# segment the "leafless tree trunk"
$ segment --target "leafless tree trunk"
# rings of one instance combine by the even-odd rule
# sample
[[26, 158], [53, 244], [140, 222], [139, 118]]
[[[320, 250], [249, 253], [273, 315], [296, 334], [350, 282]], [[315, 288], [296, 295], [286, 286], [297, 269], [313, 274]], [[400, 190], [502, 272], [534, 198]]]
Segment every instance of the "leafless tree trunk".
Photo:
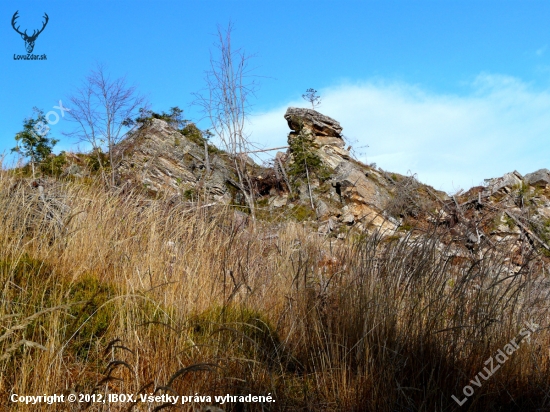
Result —
[[[312, 196], [311, 186], [310, 182], [308, 166], [306, 160], [305, 156], [304, 158], [304, 163], [306, 174], [307, 181], [308, 187], [308, 191], [310, 199], [310, 201], [312, 209], [313, 210], [317, 213], [315, 208]], [[302, 142], [302, 150], [306, 151], [305, 150], [303, 143], [303, 140]]]
[[255, 214], [254, 195], [250, 177], [247, 171], [247, 154], [251, 145], [248, 137], [245, 132], [245, 122], [250, 110], [250, 97], [254, 95], [257, 85], [252, 76], [249, 67], [250, 56], [239, 50], [232, 49], [231, 38], [232, 27], [231, 22], [225, 31], [218, 27], [216, 47], [220, 50], [216, 59], [211, 54], [210, 63], [210, 70], [206, 71], [205, 79], [207, 86], [204, 92], [195, 94], [195, 104], [200, 107], [209, 119], [216, 134], [225, 150], [231, 155], [240, 188], [250, 209], [252, 220], [255, 220]]
[[100, 168], [105, 177], [104, 165], [101, 158], [101, 153], [105, 148], [108, 152], [111, 171], [110, 183], [113, 187], [115, 183], [116, 160], [114, 156], [114, 146], [123, 139], [130, 124], [128, 120], [137, 116], [139, 110], [145, 103], [145, 98], [137, 94], [135, 86], [127, 86], [125, 77], [112, 80], [102, 65], [98, 65], [84, 81], [81, 87], [70, 97], [71, 107], [68, 118], [78, 124], [77, 128], [67, 135], [75, 138], [80, 142], [85, 142], [90, 144], [97, 155]]
[[283, 154], [280, 152], [278, 152], [275, 157], [275, 170], [280, 170], [291, 195], [293, 194], [292, 185], [291, 187], [290, 181], [286, 172], [281, 158]]

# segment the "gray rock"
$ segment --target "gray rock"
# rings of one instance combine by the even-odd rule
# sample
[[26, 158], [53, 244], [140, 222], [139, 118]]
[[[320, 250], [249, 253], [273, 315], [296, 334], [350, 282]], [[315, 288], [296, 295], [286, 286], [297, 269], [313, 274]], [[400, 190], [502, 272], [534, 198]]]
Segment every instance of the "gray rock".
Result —
[[540, 169], [532, 173], [525, 175], [524, 179], [529, 185], [543, 187], [550, 185], [550, 170], [546, 169]]
[[269, 202], [272, 207], [279, 208], [284, 206], [287, 204], [288, 196], [289, 195], [285, 194], [283, 195], [270, 198]]
[[341, 135], [342, 129], [341, 125], [337, 121], [314, 110], [310, 109], [289, 107], [284, 116], [287, 121], [290, 128], [298, 133], [303, 126], [311, 131], [316, 136], [331, 137], [336, 138], [335, 142], [344, 144]]
[[306, 183], [301, 182], [297, 189], [298, 191], [300, 200], [304, 202], [310, 202], [310, 191], [307, 183]]
[[485, 179], [485, 180], [489, 194], [496, 192], [504, 188], [511, 188], [515, 186], [521, 185], [523, 178], [519, 172], [515, 171], [513, 172], [507, 173], [501, 177], [497, 178], [489, 179]]
[[340, 219], [342, 223], [348, 224], [352, 224], [355, 222], [355, 218], [353, 214], [349, 209], [348, 206], [345, 206], [342, 210], [342, 215]]
[[331, 232], [335, 230], [337, 228], [337, 224], [338, 224], [337, 220], [335, 217], [331, 217], [318, 228], [318, 232], [322, 234], [326, 234]]
[[331, 212], [331, 211], [328, 205], [322, 200], [316, 197], [315, 201], [315, 205], [318, 218], [324, 218], [329, 216]]
[[71, 164], [65, 169], [64, 174], [67, 175], [71, 176], [82, 177], [83, 175], [83, 168], [80, 166], [76, 164]]
[[387, 191], [383, 187], [367, 177], [363, 170], [353, 163], [349, 161], [342, 161], [335, 171], [331, 181], [332, 185], [337, 188], [343, 199], [359, 201], [373, 206], [381, 210], [383, 210], [390, 197]]

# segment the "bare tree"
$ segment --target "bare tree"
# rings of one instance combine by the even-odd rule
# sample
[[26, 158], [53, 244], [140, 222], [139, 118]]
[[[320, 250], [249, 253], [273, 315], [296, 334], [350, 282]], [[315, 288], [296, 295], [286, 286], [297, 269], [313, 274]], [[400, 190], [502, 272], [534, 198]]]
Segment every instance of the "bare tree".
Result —
[[72, 132], [66, 135], [76, 138], [80, 142], [90, 143], [97, 157], [101, 171], [104, 173], [104, 166], [101, 154], [107, 149], [111, 171], [110, 182], [113, 187], [115, 183], [115, 171], [116, 167], [113, 148], [118, 143], [124, 138], [129, 127], [133, 123], [128, 121], [138, 115], [140, 109], [145, 103], [145, 99], [136, 92], [135, 86], [128, 86], [124, 77], [112, 80], [102, 64], [98, 66], [87, 76], [82, 85], [69, 99], [71, 103], [71, 110], [69, 114], [69, 119], [77, 123], [78, 127]]
[[252, 219], [255, 220], [254, 195], [251, 180], [247, 170], [248, 157], [246, 153], [250, 151], [251, 143], [248, 136], [245, 132], [246, 119], [250, 111], [250, 99], [254, 94], [258, 86], [249, 66], [251, 56], [246, 54], [241, 50], [232, 48], [231, 37], [233, 27], [230, 22], [225, 31], [218, 27], [216, 48], [219, 54], [215, 58], [211, 53], [210, 62], [210, 69], [205, 73], [206, 89], [203, 93], [195, 93], [195, 104], [202, 108], [203, 112], [209, 119], [213, 130], [219, 139], [224, 149], [231, 156], [238, 179], [239, 188], [242, 192], [250, 209]]

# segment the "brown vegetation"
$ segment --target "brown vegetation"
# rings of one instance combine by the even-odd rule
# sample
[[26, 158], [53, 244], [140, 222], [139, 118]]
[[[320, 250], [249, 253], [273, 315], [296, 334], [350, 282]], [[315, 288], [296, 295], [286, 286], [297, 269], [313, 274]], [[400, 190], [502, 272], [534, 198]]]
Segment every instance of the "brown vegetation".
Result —
[[[274, 404], [229, 404], [222, 407], [229, 411], [292, 410], [341, 411], [447, 411], [459, 409], [452, 396], [463, 399], [462, 388], [486, 366], [484, 361], [516, 336], [526, 320], [541, 326], [482, 387], [460, 409], [473, 411], [547, 410], [550, 402], [547, 269], [534, 248], [524, 253], [520, 267], [512, 262], [507, 249], [495, 246], [461, 259], [443, 242], [446, 226], [411, 231], [403, 238], [350, 234], [345, 240], [324, 237], [293, 221], [274, 224], [258, 221], [254, 228], [236, 227], [230, 207], [151, 200], [137, 192], [115, 192], [89, 180], [68, 182], [53, 180], [43, 183], [43, 191], [6, 170], [0, 172], [0, 277], [3, 290], [0, 305], [0, 398], [4, 400], [12, 393], [31, 395], [61, 393], [176, 393], [180, 395], [273, 395]], [[88, 410], [129, 410], [131, 404], [91, 404]], [[152, 410], [163, 405], [137, 403], [132, 410]], [[86, 404], [63, 405], [58, 410], [85, 410]], [[30, 410], [28, 405], [10, 404], [10, 410]], [[171, 409], [193, 411], [194, 403]], [[52, 406], [41, 404], [31, 410], [52, 410]]]

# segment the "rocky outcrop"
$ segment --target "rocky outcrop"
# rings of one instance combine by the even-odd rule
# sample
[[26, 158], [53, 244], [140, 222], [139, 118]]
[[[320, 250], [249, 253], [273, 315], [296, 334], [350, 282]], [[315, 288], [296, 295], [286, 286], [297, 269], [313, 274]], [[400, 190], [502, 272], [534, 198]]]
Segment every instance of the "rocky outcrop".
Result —
[[[276, 210], [277, 216], [301, 216], [298, 220], [307, 220], [320, 233], [339, 237], [352, 230], [362, 232], [375, 230], [399, 238], [405, 236], [409, 227], [441, 227], [449, 231], [448, 241], [457, 256], [466, 256], [477, 250], [504, 242], [520, 263], [526, 241], [532, 247], [544, 249], [550, 254], [550, 170], [544, 169], [523, 176], [516, 171], [485, 181], [485, 185], [451, 197], [417, 181], [414, 177], [385, 172], [381, 169], [366, 165], [353, 158], [344, 148], [343, 127], [335, 120], [312, 109], [289, 108], [284, 116], [291, 130], [288, 136], [290, 148], [286, 153], [277, 153], [272, 168], [262, 168], [250, 162], [251, 177], [260, 210], [264, 209], [270, 219]], [[199, 193], [207, 196], [215, 203], [239, 203], [239, 192], [228, 156], [213, 147], [209, 147], [208, 157], [210, 168], [208, 172], [203, 139], [200, 134], [190, 135], [184, 130], [175, 130], [164, 121], [154, 118], [149, 125], [135, 132], [116, 147], [116, 158], [120, 160], [117, 170], [118, 182], [146, 188], [152, 194], [166, 193], [188, 199]], [[312, 170], [307, 179], [302, 175], [291, 175], [294, 156], [292, 140], [303, 135], [308, 136], [309, 149], [319, 158], [324, 172], [323, 176]], [[85, 166], [75, 158], [65, 173], [75, 176], [85, 172]]]
[[490, 195], [506, 187], [514, 187], [522, 184], [523, 178], [519, 172], [515, 171], [513, 172], [507, 173], [501, 177], [489, 179], [485, 179], [486, 189], [484, 192], [484, 195]]
[[298, 134], [303, 133], [312, 137], [318, 149], [318, 155], [329, 167], [333, 168], [337, 167], [341, 160], [350, 158], [350, 153], [344, 149], [345, 143], [341, 133], [343, 129], [339, 122], [314, 110], [309, 109], [289, 107], [284, 116], [287, 121], [289, 127], [292, 131], [289, 135], [289, 139], [295, 138]]
[[550, 170], [546, 169], [540, 169], [532, 173], [525, 175], [525, 181], [530, 185], [541, 187], [545, 187], [550, 185]]
[[334, 138], [333, 142], [339, 142], [343, 145], [341, 133], [343, 129], [337, 121], [314, 110], [310, 109], [289, 107], [284, 116], [287, 121], [290, 128], [296, 132], [298, 132], [303, 128], [308, 128], [317, 138]]
[[[322, 162], [324, 166], [332, 172], [330, 178], [327, 182], [330, 188], [329, 192], [321, 193], [318, 189], [319, 183], [313, 178], [314, 189], [312, 195], [317, 216], [331, 222], [328, 226], [332, 231], [336, 226], [335, 221], [348, 225], [354, 225], [361, 229], [374, 226], [386, 230], [393, 231], [397, 229], [399, 222], [384, 215], [383, 211], [392, 197], [392, 190], [391, 185], [383, 175], [376, 170], [353, 159], [348, 150], [344, 149], [345, 143], [342, 136], [342, 127], [339, 122], [314, 110], [289, 107], [284, 116], [291, 130], [288, 137], [289, 143], [300, 134], [304, 134], [312, 138], [313, 145], [312, 149]], [[289, 150], [288, 157], [292, 162], [292, 150]], [[307, 198], [308, 194], [304, 189], [302, 199]]]
[[[292, 149], [292, 139], [304, 134], [312, 138], [312, 149], [331, 173], [324, 187], [312, 176], [310, 193], [302, 184], [300, 191], [300, 200], [303, 204], [312, 203], [321, 224], [319, 230], [322, 234], [341, 230], [342, 226], [355, 228], [361, 231], [378, 230], [390, 235], [403, 236], [407, 227], [428, 227], [434, 223], [449, 230], [448, 242], [452, 243], [454, 252], [465, 256], [476, 250], [491, 246], [498, 242], [506, 242], [512, 254], [521, 250], [526, 239], [532, 246], [550, 251], [550, 170], [542, 169], [524, 176], [515, 170], [497, 178], [487, 179], [484, 187], [474, 188], [463, 194], [451, 197], [419, 182], [414, 178], [391, 173], [365, 165], [351, 157], [350, 153], [344, 149], [345, 143], [342, 137], [342, 127], [337, 121], [314, 110], [308, 109], [289, 108], [284, 116], [291, 130], [288, 137]], [[293, 154], [291, 148], [286, 157], [291, 163]]]
[[210, 195], [214, 199], [223, 203], [228, 203], [231, 199], [228, 190], [227, 182], [231, 176], [229, 165], [219, 155], [209, 152], [210, 173], [207, 169], [204, 146], [192, 141], [179, 131], [172, 128], [167, 122], [157, 119], [152, 119], [151, 124], [134, 133], [118, 145], [116, 149], [116, 157], [121, 159], [116, 171], [120, 182], [145, 188], [152, 193], [179, 194], [189, 198], [200, 190]]

